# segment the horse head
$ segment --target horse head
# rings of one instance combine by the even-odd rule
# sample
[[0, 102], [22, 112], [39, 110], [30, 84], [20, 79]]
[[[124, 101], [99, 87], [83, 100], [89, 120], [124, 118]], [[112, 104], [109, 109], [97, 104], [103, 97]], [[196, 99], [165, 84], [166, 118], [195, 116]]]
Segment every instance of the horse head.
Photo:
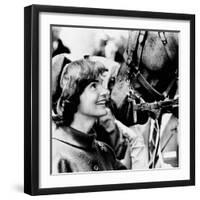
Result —
[[[178, 84], [177, 80], [178, 74], [178, 32], [147, 31], [130, 31], [126, 49], [124, 54], [124, 58], [125, 62], [121, 66], [118, 73], [117, 79], [112, 91], [111, 96], [115, 103], [118, 110], [128, 103], [126, 103], [127, 95], [133, 94], [146, 102], [151, 102], [163, 100], [167, 98], [172, 99], [175, 95], [177, 91]], [[129, 92], [129, 94], [125, 94], [125, 90]]]

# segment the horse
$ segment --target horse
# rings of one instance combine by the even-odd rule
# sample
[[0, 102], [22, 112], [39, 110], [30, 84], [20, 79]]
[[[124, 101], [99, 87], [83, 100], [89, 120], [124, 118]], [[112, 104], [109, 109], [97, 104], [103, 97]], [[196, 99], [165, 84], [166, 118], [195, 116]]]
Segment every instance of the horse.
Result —
[[[127, 47], [124, 53], [124, 62], [119, 69], [118, 74], [112, 88], [111, 98], [114, 103], [113, 110], [115, 116], [127, 126], [138, 126], [138, 124], [147, 124], [151, 119], [155, 119], [159, 122], [159, 126], [162, 131], [162, 138], [159, 134], [160, 147], [161, 151], [173, 149], [177, 154], [178, 144], [177, 138], [172, 142], [171, 138], [173, 134], [177, 136], [178, 110], [178, 106], [175, 106], [174, 101], [178, 94], [178, 45], [179, 43], [178, 32], [162, 31], [133, 30], [129, 32], [129, 37], [127, 43]], [[171, 125], [166, 125], [163, 129], [161, 126], [164, 114], [169, 112], [170, 116], [168, 120], [169, 121], [173, 119], [173, 128], [170, 129]], [[148, 130], [144, 134], [144, 138], [148, 141], [150, 134]], [[135, 108], [137, 104], [144, 104], [139, 108], [145, 108], [136, 110]], [[161, 106], [168, 102], [170, 102], [168, 106]], [[172, 133], [171, 129], [175, 130], [176, 134]], [[176, 155], [176, 163], [173, 165], [177, 165], [178, 161]], [[170, 142], [173, 143], [170, 148]]]

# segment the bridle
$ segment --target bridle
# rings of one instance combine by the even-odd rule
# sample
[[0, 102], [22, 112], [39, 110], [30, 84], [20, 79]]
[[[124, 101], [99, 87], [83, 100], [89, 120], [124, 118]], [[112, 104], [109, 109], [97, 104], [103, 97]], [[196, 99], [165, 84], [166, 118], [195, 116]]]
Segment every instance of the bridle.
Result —
[[[129, 80], [133, 79], [139, 82], [154, 99], [159, 100], [163, 100], [168, 97], [169, 94], [174, 85], [177, 81], [177, 70], [174, 72], [173, 77], [166, 90], [162, 93], [161, 93], [148, 82], [142, 74], [141, 71], [141, 66], [142, 56], [146, 40], [148, 35], [148, 31], [146, 31], [140, 30], [142, 31], [137, 31], [136, 30], [135, 35], [130, 32], [128, 41], [128, 45], [126, 50], [124, 54], [125, 62], [126, 60], [125, 65], [127, 65], [129, 70], [128, 75], [129, 73]], [[172, 56], [168, 46], [168, 42], [164, 32], [158, 32], [159, 37], [161, 40], [169, 60], [169, 63], [172, 64]]]

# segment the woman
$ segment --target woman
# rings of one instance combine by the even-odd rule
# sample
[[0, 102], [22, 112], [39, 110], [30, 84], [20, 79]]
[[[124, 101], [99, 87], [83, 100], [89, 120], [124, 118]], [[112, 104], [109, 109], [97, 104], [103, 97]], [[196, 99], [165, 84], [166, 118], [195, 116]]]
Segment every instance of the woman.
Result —
[[118, 161], [117, 161], [114, 153], [110, 147], [104, 143], [96, 140], [96, 135], [93, 129], [93, 127], [97, 119], [107, 114], [106, 105], [108, 98], [108, 93], [107, 89], [103, 87], [103, 76], [107, 69], [102, 64], [84, 59], [72, 62], [65, 67], [62, 73], [60, 85], [62, 89], [62, 93], [57, 104], [57, 115], [54, 119], [56, 124], [56, 127], [53, 133], [52, 144], [52, 173], [58, 173], [88, 171], [110, 170], [121, 169], [127, 169]]

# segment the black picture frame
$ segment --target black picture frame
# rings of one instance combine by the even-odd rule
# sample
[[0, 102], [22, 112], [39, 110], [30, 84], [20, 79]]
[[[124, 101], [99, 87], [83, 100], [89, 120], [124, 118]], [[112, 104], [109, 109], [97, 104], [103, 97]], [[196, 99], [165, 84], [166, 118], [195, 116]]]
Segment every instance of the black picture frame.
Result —
[[[149, 188], [168, 187], [194, 185], [195, 183], [195, 15], [189, 14], [162, 13], [158, 12], [150, 12], [123, 10], [100, 9], [94, 8], [72, 7], [53, 6], [41, 5], [33, 5], [25, 7], [24, 12], [24, 192], [31, 195], [38, 195], [53, 194], [68, 193], [87, 192], [102, 191], [119, 190], [136, 189]], [[94, 15], [115, 17], [118, 16], [130, 18], [142, 18], [161, 19], [183, 21], [188, 21], [190, 25], [190, 84], [190, 151], [189, 153], [190, 157], [190, 166], [189, 179], [183, 180], [172, 181], [150, 182], [118, 184], [98, 185], [86, 186], [43, 188], [39, 187], [39, 143], [39, 112], [40, 114], [39, 105], [39, 89], [40, 85], [39, 80], [39, 30], [39, 16], [41, 12], [46, 13], [64, 13], [86, 15]]]

